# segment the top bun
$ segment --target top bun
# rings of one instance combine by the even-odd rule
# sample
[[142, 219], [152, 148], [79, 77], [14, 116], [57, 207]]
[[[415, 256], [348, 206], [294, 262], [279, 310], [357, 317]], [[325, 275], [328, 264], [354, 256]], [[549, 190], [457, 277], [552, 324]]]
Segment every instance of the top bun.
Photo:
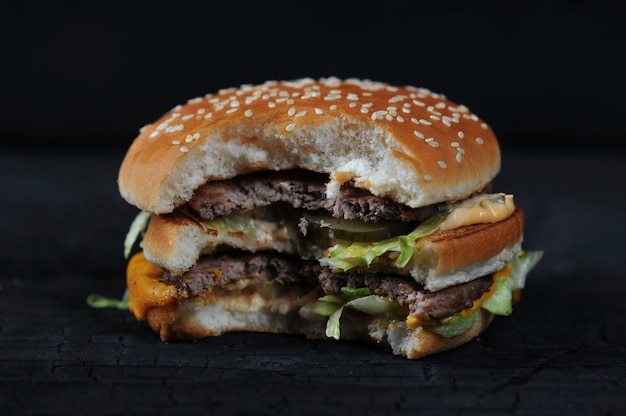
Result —
[[299, 168], [329, 174], [328, 192], [332, 194], [345, 181], [378, 195], [385, 196], [412, 207], [417, 207], [461, 199], [483, 188], [493, 180], [500, 168], [499, 146], [491, 128], [465, 107], [450, 101], [444, 96], [422, 88], [394, 86], [366, 80], [326, 78], [320, 80], [306, 79], [284, 82], [271, 81], [257, 86], [247, 85], [196, 98], [174, 108], [154, 123], [144, 127], [129, 149], [121, 166], [118, 181], [121, 194], [130, 203], [145, 211], [157, 214], [170, 212], [190, 199], [195, 189], [207, 181], [220, 180], [259, 170], [283, 170]]

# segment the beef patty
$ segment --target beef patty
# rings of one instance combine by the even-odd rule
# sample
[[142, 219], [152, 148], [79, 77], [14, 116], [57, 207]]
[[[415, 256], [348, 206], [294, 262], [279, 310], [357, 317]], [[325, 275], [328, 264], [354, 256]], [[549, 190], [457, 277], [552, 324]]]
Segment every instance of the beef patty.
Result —
[[279, 202], [285, 202], [296, 208], [311, 210], [328, 210], [335, 218], [354, 219], [371, 222], [381, 220], [422, 221], [431, 216], [438, 210], [439, 206], [412, 208], [384, 197], [374, 195], [367, 190], [354, 187], [350, 184], [344, 184], [337, 196], [330, 198], [326, 196], [327, 175], [303, 170], [274, 172], [259, 172], [222, 181], [208, 182], [197, 189], [188, 204], [201, 218], [208, 220], [227, 215], [246, 211]]
[[215, 255], [201, 257], [193, 267], [181, 276], [173, 276], [166, 271], [161, 280], [176, 287], [178, 291], [186, 296], [201, 295], [204, 291], [216, 287], [226, 287], [243, 279], [258, 279], [262, 281], [320, 286], [325, 294], [340, 293], [342, 287], [362, 288], [366, 287], [376, 294], [390, 298], [401, 305], [408, 307], [411, 315], [419, 315], [426, 314], [433, 319], [442, 319], [472, 306], [474, 300], [480, 298], [483, 293], [488, 290], [493, 280], [491, 275], [480, 278], [435, 292], [427, 291], [411, 278], [380, 273], [336, 272], [313, 261], [302, 260], [273, 253], [228, 252]]

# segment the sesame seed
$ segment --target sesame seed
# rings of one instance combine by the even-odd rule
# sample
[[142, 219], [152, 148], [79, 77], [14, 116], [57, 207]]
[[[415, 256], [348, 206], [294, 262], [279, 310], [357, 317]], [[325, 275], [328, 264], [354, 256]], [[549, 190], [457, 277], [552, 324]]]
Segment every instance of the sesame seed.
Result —
[[305, 110], [303, 110], [301, 111], [296, 114], [295, 113], [295, 117], [301, 117], [307, 114], [307, 111]]
[[189, 152], [189, 148], [186, 146], [181, 146], [179, 150], [181, 151], [179, 152], [185, 153]]
[[437, 163], [442, 169], [446, 169], [447, 168], [447, 164], [443, 161], [439, 160]]
[[437, 120], [436, 121], [440, 120], [440, 117], [439, 117], [435, 115], [430, 115], [429, 118], [433, 120]]
[[416, 105], [423, 107], [426, 105], [424, 102], [417, 100], [413, 100], [413, 103]]
[[430, 138], [426, 138], [425, 141], [428, 145], [435, 148], [435, 147], [439, 147], [439, 143], [432, 137], [428, 137]]
[[200, 133], [194, 133], [193, 138], [194, 140], [198, 140], [200, 137], [201, 136]]
[[333, 105], [335, 104], [331, 105], [330, 108], [329, 106], [330, 110], [335, 110], [337, 109], [337, 105]]
[[360, 112], [365, 114], [369, 112], [369, 109], [366, 107], [363, 106], [360, 108]]
[[237, 111], [238, 109], [236, 106], [235, 108], [231, 108], [225, 112], [228, 114], [231, 114]]
[[411, 122], [413, 122], [415, 124], [419, 124], [419, 120], [415, 118], [411, 118]]
[[431, 182], [435, 179], [430, 175], [426, 174], [423, 177], [424, 181], [427, 182]]
[[423, 139], [425, 138], [424, 134], [418, 131], [414, 130], [414, 132], [413, 132], [418, 138]]
[[184, 121], [186, 121], [194, 117], [194, 115], [192, 114], [187, 114], [182, 117], [183, 122]]
[[427, 125], [432, 125], [432, 122], [429, 121], [424, 119], [420, 119], [419, 122], [420, 124]]
[[402, 122], [401, 123], [405, 121], [403, 117], [399, 115], [397, 117], [396, 115], [396, 119], [398, 122]]
[[456, 142], [452, 142], [451, 145], [453, 147], [459, 147], [460, 145], [459, 143], [455, 141]]
[[405, 95], [397, 95], [388, 100], [390, 101], [388, 102], [397, 103], [395, 102], [400, 102], [406, 99], [408, 97]]
[[355, 108], [357, 105], [357, 103], [355, 102], [351, 102], [349, 105], [350, 108]]
[[156, 130], [151, 133], [150, 134], [148, 137], [151, 138], [157, 137], [156, 136], [160, 133]]
[[461, 153], [457, 153], [456, 155], [456, 159], [457, 163], [461, 163], [462, 161], [462, 155]]
[[294, 130], [296, 126], [296, 124], [295, 123], [291, 123], [287, 125], [285, 129], [286, 129], [286, 131], [290, 132]]
[[276, 107], [276, 103], [271, 101], [270, 102], [269, 100], [267, 104], [269, 108], [274, 108]]
[[459, 138], [463, 139], [465, 136], [463, 131], [458, 131], [457, 134]]
[[171, 144], [172, 143], [174, 145], [179, 145], [181, 144], [180, 140], [172, 140]]
[[252, 117], [254, 113], [253, 112], [251, 109], [247, 109], [244, 113], [245, 116], [248, 117]]
[[481, 145], [484, 144], [484, 140], [480, 137], [478, 137], [475, 139], [477, 143]]
[[183, 130], [184, 129], [184, 125], [182, 124], [176, 124], [178, 125], [170, 126], [166, 127], [165, 130], [166, 133], [171, 133]]
[[204, 117], [206, 119], [208, 119], [212, 117], [213, 115], [213, 113], [211, 112], [209, 112], [205, 114]]
[[290, 109], [289, 107], [287, 114], [290, 116], [294, 116], [296, 113], [296, 109], [292, 107]]
[[319, 115], [323, 114], [323, 110], [319, 108], [315, 108], [314, 110], [317, 115]]
[[193, 141], [193, 137], [191, 135], [187, 135], [185, 138], [185, 142], [188, 143], [192, 142]]

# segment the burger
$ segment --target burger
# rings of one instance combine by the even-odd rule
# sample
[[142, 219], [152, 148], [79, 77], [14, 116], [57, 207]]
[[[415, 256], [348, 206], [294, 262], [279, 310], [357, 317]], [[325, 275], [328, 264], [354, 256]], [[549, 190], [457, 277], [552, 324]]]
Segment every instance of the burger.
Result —
[[368, 80], [328, 78], [248, 84], [195, 98], [173, 108], [155, 122], [142, 128], [123, 159], [117, 180], [122, 198], [140, 210], [125, 240], [128, 255], [140, 238], [140, 247], [127, 263], [128, 307], [138, 320], [145, 321], [164, 341], [197, 340], [236, 331], [295, 334], [313, 339], [346, 340], [376, 344], [398, 355], [414, 359], [462, 345], [484, 331], [495, 315], [509, 315], [529, 272], [541, 257], [541, 252], [522, 250], [524, 216], [512, 196], [491, 188], [500, 167], [500, 149], [492, 129], [467, 108], [425, 88], [401, 87]]

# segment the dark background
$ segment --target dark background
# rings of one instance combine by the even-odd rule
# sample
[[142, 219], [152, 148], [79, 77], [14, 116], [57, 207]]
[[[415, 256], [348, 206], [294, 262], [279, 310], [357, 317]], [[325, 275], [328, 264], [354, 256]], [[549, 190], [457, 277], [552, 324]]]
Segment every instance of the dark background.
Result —
[[[232, 0], [228, 2], [133, 2], [13, 1], [0, 8], [0, 414], [93, 414], [348, 415], [415, 414], [626, 415], [626, 203], [624, 184], [626, 161], [624, 29], [626, 2], [606, 1], [287, 2], [282, 5]], [[524, 248], [544, 250], [544, 258], [530, 276], [521, 301], [511, 316], [497, 320], [477, 339], [457, 349], [412, 362], [366, 345], [307, 340], [281, 335], [234, 333], [193, 343], [162, 343], [152, 331], [126, 311], [90, 309], [84, 301], [91, 292], [119, 298], [125, 289], [122, 241], [137, 210], [121, 199], [115, 183], [120, 162], [139, 128], [186, 99], [245, 83], [330, 75], [365, 78], [429, 88], [467, 106], [493, 126], [503, 148], [502, 170], [494, 184], [497, 190], [513, 194], [526, 215]]]
[[397, 84], [427, 87], [465, 105], [494, 126], [503, 146], [554, 146], [555, 142], [566, 140], [566, 147], [591, 141], [594, 147], [622, 145], [625, 80], [623, 21], [626, 16], [624, 2], [606, 0], [499, 2], [472, 1], [392, 2], [334, 1], [275, 3], [233, 0], [226, 2], [195, 2], [183, 1], [170, 2], [32, 2], [11, 2], [3, 6], [0, 21], [2, 88], [0, 136], [12, 144], [89, 145], [126, 147], [140, 128], [180, 102], [218, 89], [273, 79], [328, 76], [369, 78]]

